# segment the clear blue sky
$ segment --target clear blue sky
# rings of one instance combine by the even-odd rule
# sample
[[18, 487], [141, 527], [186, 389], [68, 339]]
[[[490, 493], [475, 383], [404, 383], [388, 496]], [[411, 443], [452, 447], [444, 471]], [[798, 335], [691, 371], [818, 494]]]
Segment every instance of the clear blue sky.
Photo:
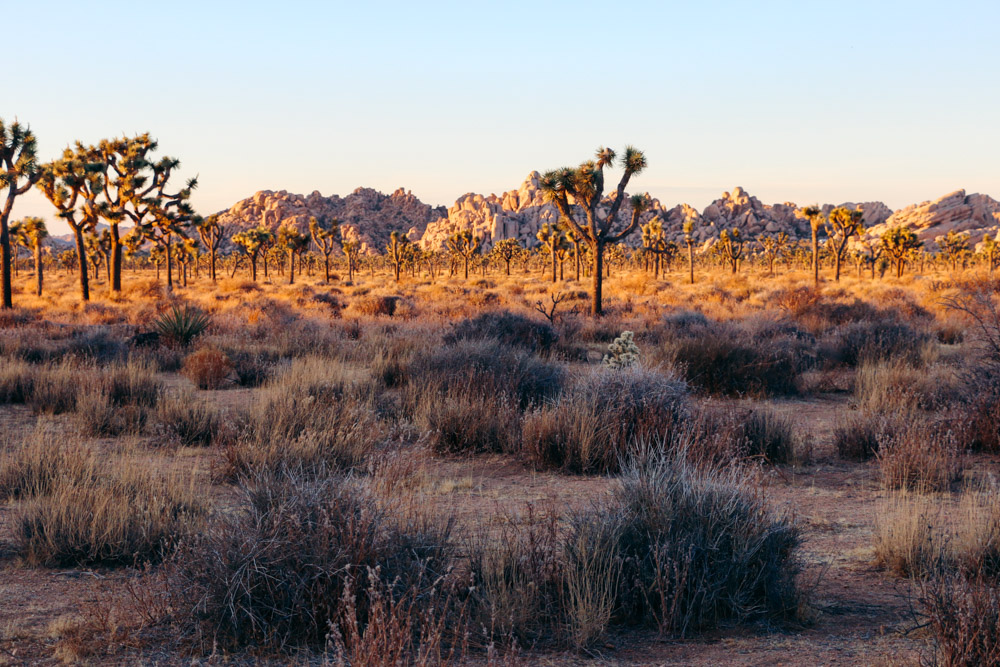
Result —
[[[200, 212], [209, 214], [261, 189], [346, 194], [361, 184], [387, 192], [404, 185], [427, 203], [449, 205], [464, 192], [498, 192], [517, 187], [528, 172], [579, 163], [599, 145], [635, 144], [646, 151], [650, 167], [630, 189], [647, 190], [670, 205], [684, 201], [700, 207], [739, 184], [763, 201], [832, 202], [880, 199], [895, 208], [964, 188], [1000, 196], [1000, 2], [850, 2], [427, 2], [109, 2], [25, 0], [4, 3], [0, 33], [7, 58], [0, 72], [0, 117], [28, 121], [38, 137], [42, 159], [52, 159], [70, 142], [147, 131], [160, 140], [161, 152], [181, 158], [185, 175], [201, 175], [195, 202]], [[47, 203], [34, 193], [17, 205], [14, 215], [52, 215]]]

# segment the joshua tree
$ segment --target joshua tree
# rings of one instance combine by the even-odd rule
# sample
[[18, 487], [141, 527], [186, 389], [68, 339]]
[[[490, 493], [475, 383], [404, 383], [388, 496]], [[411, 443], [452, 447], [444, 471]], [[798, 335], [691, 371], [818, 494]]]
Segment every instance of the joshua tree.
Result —
[[470, 259], [475, 255], [480, 253], [482, 244], [482, 238], [475, 236], [468, 230], [462, 230], [448, 237], [447, 242], [448, 250], [455, 255], [462, 258], [464, 263], [464, 278], [468, 280], [468, 271]]
[[44, 239], [49, 236], [44, 220], [39, 217], [27, 217], [19, 222], [19, 235], [25, 240], [25, 245], [31, 249], [34, 260], [36, 283], [36, 294], [41, 297], [43, 288], [43, 272], [42, 247]]
[[841, 265], [851, 238], [855, 236], [860, 236], [864, 229], [862, 219], [863, 211], [847, 209], [846, 207], [837, 207], [831, 211], [826, 222], [826, 229], [830, 240], [828, 244], [834, 259], [835, 271], [835, 281], [839, 281], [841, 270]]
[[642, 233], [642, 241], [644, 250], [653, 256], [654, 272], [654, 277], [659, 278], [662, 260], [669, 261], [676, 250], [676, 246], [667, 241], [662, 222], [659, 217], [655, 217], [646, 224], [641, 227]]
[[689, 280], [690, 284], [694, 284], [694, 267], [693, 254], [694, 240], [693, 236], [694, 220], [689, 217], [683, 224], [684, 239], [688, 252], [689, 276]]
[[60, 159], [41, 166], [37, 186], [57, 210], [57, 216], [66, 221], [74, 233], [82, 301], [89, 301], [89, 279], [85, 234], [95, 231], [99, 217], [97, 199], [103, 189], [102, 164], [93, 161], [93, 155], [86, 151], [77, 151], [67, 148]]
[[387, 258], [393, 269], [395, 277], [395, 282], [399, 282], [402, 268], [409, 254], [410, 239], [403, 232], [397, 231], [393, 231], [390, 236], [390, 240], [387, 246]]
[[288, 284], [294, 284], [295, 266], [295, 261], [296, 257], [301, 255], [308, 247], [310, 240], [309, 236], [303, 235], [293, 224], [286, 224], [279, 229], [277, 240], [278, 244], [287, 252], [289, 261], [289, 275]]
[[735, 227], [730, 230], [723, 229], [719, 234], [718, 252], [729, 265], [733, 274], [737, 273], [740, 261], [743, 256], [745, 240], [741, 235], [739, 229]]
[[0, 193], [5, 192], [5, 197], [0, 213], [0, 283], [2, 283], [2, 308], [12, 308], [11, 243], [8, 223], [16, 197], [26, 193], [40, 177], [36, 156], [36, 139], [28, 126], [23, 126], [16, 120], [9, 126], [0, 118]]
[[314, 243], [320, 250], [324, 258], [325, 280], [326, 284], [330, 282], [330, 255], [336, 247], [337, 243], [341, 241], [340, 225], [340, 221], [335, 218], [320, 220], [315, 217], [311, 217], [309, 223], [310, 234]]
[[360, 242], [356, 240], [344, 240], [342, 243], [342, 250], [348, 262], [348, 280], [353, 282], [354, 271], [357, 270], [360, 251]]
[[913, 251], [918, 249], [923, 245], [914, 232], [907, 226], [898, 226], [889, 229], [881, 235], [881, 242], [886, 254], [895, 265], [897, 279], [902, 277], [906, 261], [911, 257]]
[[762, 237], [759, 242], [764, 252], [768, 262], [769, 275], [774, 275], [774, 263], [783, 254], [788, 245], [788, 236], [783, 232], [773, 236]]
[[818, 206], [808, 206], [803, 209], [802, 214], [810, 221], [811, 233], [812, 269], [813, 273], [814, 283], [818, 284], [819, 280], [819, 256], [818, 233], [824, 222], [824, 217], [821, 210]]
[[232, 238], [233, 243], [241, 247], [248, 258], [250, 263], [252, 281], [257, 282], [257, 261], [269, 241], [273, 238], [273, 233], [263, 225], [256, 228], [248, 229], [234, 235]]
[[[541, 178], [540, 185], [547, 199], [555, 204], [561, 215], [577, 235], [586, 242], [592, 253], [594, 265], [593, 274], [592, 315], [596, 317], [602, 315], [602, 296], [604, 251], [607, 244], [617, 242], [633, 232], [638, 226], [640, 216], [648, 206], [648, 196], [639, 195], [632, 197], [632, 214], [630, 223], [619, 230], [615, 229], [621, 207], [625, 200], [625, 190], [631, 177], [646, 169], [647, 163], [644, 153], [628, 145], [619, 163], [625, 169], [607, 212], [602, 218], [598, 209], [604, 198], [604, 169], [613, 165], [617, 157], [613, 150], [601, 147], [596, 154], [596, 160], [585, 162], [576, 168], [563, 168], [548, 172]], [[574, 217], [574, 206], [579, 209], [582, 219]]]
[[997, 265], [998, 260], [1000, 260], [1000, 232], [997, 233], [997, 238], [993, 238], [986, 234], [983, 238], [981, 251], [987, 261], [988, 268], [988, 272], [992, 274]]
[[197, 225], [197, 230], [202, 243], [208, 251], [209, 257], [210, 277], [213, 283], [216, 282], [216, 274], [217, 254], [222, 242], [225, 237], [226, 227], [220, 224], [218, 214], [213, 214], [200, 221]]
[[518, 240], [513, 238], [509, 238], [501, 240], [494, 245], [491, 253], [505, 263], [505, 274], [510, 277], [510, 266], [511, 262], [518, 254], [522, 249]]
[[957, 265], [959, 261], [964, 261], [970, 252], [970, 236], [968, 232], [960, 233], [951, 230], [944, 236], [938, 239], [937, 242], [945, 259], [949, 262], [952, 272], [957, 271]]
[[544, 223], [537, 233], [536, 236], [540, 244], [540, 251], [548, 255], [551, 266], [551, 279], [553, 283], [557, 282], [557, 256], [560, 248], [565, 242], [563, 228], [558, 225], [550, 223]]

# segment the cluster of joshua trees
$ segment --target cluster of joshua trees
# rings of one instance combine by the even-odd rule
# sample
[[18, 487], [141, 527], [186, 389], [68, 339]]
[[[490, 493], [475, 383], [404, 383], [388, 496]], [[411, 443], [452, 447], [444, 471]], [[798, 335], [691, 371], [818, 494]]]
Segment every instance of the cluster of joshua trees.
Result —
[[[33, 258], [35, 290], [41, 296], [45, 264], [78, 273], [82, 300], [90, 299], [90, 280], [104, 272], [111, 292], [121, 291], [123, 264], [165, 270], [168, 289], [205, 270], [213, 282], [220, 267], [233, 277], [242, 266], [255, 281], [261, 266], [266, 279], [271, 269], [293, 284], [297, 273], [322, 271], [327, 282], [335, 278], [330, 269], [341, 267], [352, 282], [357, 271], [390, 270], [395, 280], [422, 272], [433, 280], [444, 271], [469, 278], [470, 271], [547, 271], [553, 283], [565, 279], [567, 261], [574, 280], [591, 279], [591, 313], [602, 313], [602, 281], [615, 269], [630, 266], [659, 276], [682, 260], [690, 283], [695, 281], [695, 266], [720, 266], [735, 274], [749, 261], [774, 275], [776, 265], [809, 267], [818, 282], [822, 263], [832, 264], [834, 279], [839, 281], [844, 262], [853, 261], [859, 276], [867, 266], [873, 278], [891, 268], [900, 277], [907, 266], [934, 264], [954, 269], [981, 261], [991, 272], [1000, 261], [1000, 238], [985, 237], [976, 252], [968, 234], [950, 233], [938, 240], [938, 252], [929, 254], [911, 229], [896, 226], [877, 237], [865, 233], [861, 211], [839, 207], [825, 213], [815, 206], [801, 210], [813, 233], [807, 243], [780, 233], [751, 238], [740, 228], [725, 228], [696, 251], [693, 218], [683, 223], [683, 247], [670, 239], [659, 216], [639, 225], [651, 199], [645, 194], [631, 196], [628, 220], [618, 221], [628, 183], [647, 166], [643, 152], [630, 146], [621, 153], [601, 147], [591, 161], [545, 173], [539, 182], [544, 195], [559, 211], [559, 221], [542, 225], [530, 249], [513, 237], [491, 243], [467, 230], [453, 233], [439, 251], [421, 247], [400, 231], [392, 232], [382, 252], [346, 235], [338, 219], [311, 218], [307, 231], [286, 223], [275, 230], [264, 224], [231, 233], [216, 215], [200, 217], [189, 204], [196, 180], [174, 185], [179, 160], [169, 157], [153, 158], [158, 143], [145, 134], [68, 147], [58, 159], [42, 164], [37, 161], [35, 137], [25, 125], [0, 123], [0, 239], [3, 307], [12, 307], [12, 277], [19, 272], [21, 255]], [[37, 186], [72, 231], [76, 249], [52, 255], [44, 243], [48, 233], [43, 219], [32, 216], [15, 222], [9, 220], [15, 199]], [[622, 172], [611, 198], [605, 197], [604, 172], [617, 166]], [[633, 250], [622, 241], [634, 232], [641, 231], [641, 245]]]

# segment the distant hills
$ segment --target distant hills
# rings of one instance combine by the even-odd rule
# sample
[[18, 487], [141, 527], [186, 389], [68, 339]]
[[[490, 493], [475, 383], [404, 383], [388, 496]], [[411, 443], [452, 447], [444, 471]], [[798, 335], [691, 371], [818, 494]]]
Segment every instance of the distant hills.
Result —
[[[306, 196], [283, 191], [260, 191], [220, 212], [220, 222], [228, 227], [227, 234], [263, 224], [275, 229], [283, 225], [294, 225], [306, 233], [311, 216], [339, 218], [346, 237], [360, 241], [365, 250], [383, 250], [392, 231], [405, 231], [411, 240], [426, 248], [441, 248], [452, 233], [466, 229], [483, 238], [485, 249], [505, 238], [517, 238], [529, 247], [537, 243], [535, 236], [544, 223], [558, 221], [559, 215], [553, 204], [545, 202], [539, 185], [540, 173], [531, 172], [518, 188], [499, 195], [465, 194], [448, 208], [425, 205], [411, 192], [400, 188], [388, 195], [369, 188], [359, 188], [345, 196], [322, 196], [317, 190]], [[783, 232], [794, 238], [809, 238], [810, 226], [802, 214], [802, 206], [791, 202], [764, 204], [738, 186], [699, 211], [684, 203], [668, 208], [656, 198], [640, 219], [644, 223], [659, 215], [670, 239], [680, 241], [683, 236], [682, 227], [686, 219], [694, 219], [694, 236], [699, 245], [717, 237], [720, 229], [738, 227], [749, 237]], [[986, 233], [995, 234], [1000, 228], [1000, 203], [991, 197], [958, 190], [938, 198], [893, 211], [882, 202], [846, 202], [822, 205], [825, 213], [837, 206], [862, 209], [865, 226], [874, 235], [896, 225], [908, 225], [928, 244], [949, 231], [969, 232], [975, 244]], [[48, 243], [59, 250], [73, 248], [72, 234], [52, 237]], [[627, 201], [622, 205], [621, 220], [626, 222], [632, 214]], [[639, 245], [641, 240], [638, 232], [627, 240], [632, 245]]]

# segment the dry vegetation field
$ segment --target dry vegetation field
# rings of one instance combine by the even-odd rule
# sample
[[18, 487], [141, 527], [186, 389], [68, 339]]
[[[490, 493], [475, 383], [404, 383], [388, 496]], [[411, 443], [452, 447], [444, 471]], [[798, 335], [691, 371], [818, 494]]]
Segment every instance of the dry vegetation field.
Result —
[[[814, 287], [806, 271], [771, 278], [756, 270], [741, 277], [715, 272], [688, 286], [686, 272], [621, 272], [606, 280], [604, 318], [587, 316], [587, 285], [569, 281], [554, 286], [539, 274], [402, 280], [359, 273], [352, 285], [299, 276], [300, 284], [200, 279], [167, 295], [150, 272], [126, 272], [124, 293], [112, 300], [101, 283], [86, 306], [66, 275], [49, 275], [45, 297], [35, 297], [23, 279], [13, 309], [0, 315], [0, 664], [96, 663], [517, 664], [847, 665], [996, 664], [1000, 650], [1000, 486], [1000, 372], [995, 348], [1000, 324], [992, 307], [1000, 285], [979, 272], [872, 280], [849, 277]], [[640, 359], [619, 369], [602, 362], [611, 343], [630, 331]], [[565, 296], [550, 322], [533, 308], [555, 289]]]

